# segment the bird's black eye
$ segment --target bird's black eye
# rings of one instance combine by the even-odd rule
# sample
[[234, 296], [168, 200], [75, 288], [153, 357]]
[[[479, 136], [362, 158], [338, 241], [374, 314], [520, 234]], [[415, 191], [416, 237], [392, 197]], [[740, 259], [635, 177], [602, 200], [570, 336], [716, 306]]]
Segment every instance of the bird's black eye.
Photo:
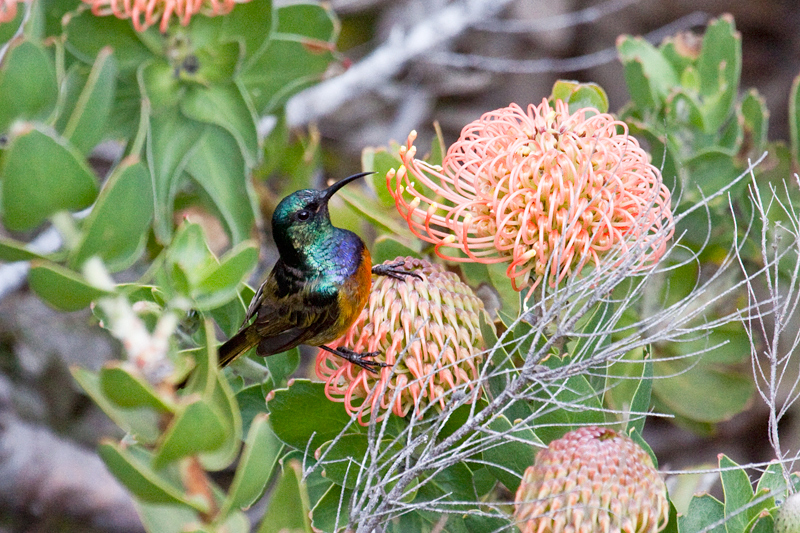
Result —
[[309, 220], [311, 216], [311, 212], [308, 210], [304, 210], [297, 211], [296, 216], [297, 220], [301, 221], [305, 221]]

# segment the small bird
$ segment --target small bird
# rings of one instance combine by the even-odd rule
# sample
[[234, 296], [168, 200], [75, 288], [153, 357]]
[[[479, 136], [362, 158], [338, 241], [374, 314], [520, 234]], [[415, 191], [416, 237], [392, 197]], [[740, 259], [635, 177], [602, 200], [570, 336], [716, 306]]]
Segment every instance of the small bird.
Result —
[[256, 345], [257, 354], [264, 357], [285, 351], [302, 344], [320, 347], [370, 371], [388, 365], [370, 360], [378, 353], [358, 353], [343, 347], [334, 349], [324, 345], [342, 336], [358, 317], [369, 297], [373, 273], [401, 279], [405, 276], [420, 276], [398, 269], [402, 262], [372, 266], [370, 254], [364, 242], [355, 233], [332, 225], [328, 208], [329, 199], [345, 185], [372, 173], [366, 172], [350, 176], [322, 190], [305, 189], [294, 192], [279, 203], [272, 216], [272, 234], [280, 256], [271, 272], [255, 294], [248, 308], [245, 320], [240, 330], [219, 348], [219, 365], [225, 366]]

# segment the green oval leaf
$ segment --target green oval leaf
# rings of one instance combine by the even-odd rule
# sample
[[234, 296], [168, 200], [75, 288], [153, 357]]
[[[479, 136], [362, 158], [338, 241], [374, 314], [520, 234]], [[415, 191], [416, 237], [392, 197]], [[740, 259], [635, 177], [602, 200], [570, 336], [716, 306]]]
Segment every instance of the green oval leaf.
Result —
[[212, 471], [221, 470], [228, 467], [236, 458], [240, 450], [242, 438], [242, 420], [235, 397], [225, 377], [215, 370], [216, 385], [208, 402], [216, 408], [216, 412], [220, 414], [220, 419], [224, 426], [224, 437], [215, 449], [201, 454], [200, 459], [204, 468]]
[[132, 451], [109, 441], [104, 441], [98, 448], [98, 453], [109, 469], [122, 484], [134, 495], [139, 499], [146, 502], [168, 504], [186, 504], [202, 512], [208, 512], [209, 508], [198, 498], [187, 498], [180, 488], [154, 471], [147, 461], [133, 454]]
[[204, 134], [198, 141], [196, 149], [186, 167], [186, 171], [205, 191], [219, 212], [233, 243], [238, 243], [248, 238], [256, 219], [256, 213], [248, 187], [248, 176], [244, 159], [236, 140], [225, 130], [217, 126], [208, 125]]
[[258, 246], [252, 242], [247, 241], [240, 244], [228, 252], [222, 259], [220, 264], [212, 271], [195, 285], [194, 289], [195, 299], [197, 303], [198, 309], [211, 309], [227, 303], [238, 295], [238, 286], [255, 267], [258, 259]]
[[283, 474], [272, 492], [266, 514], [262, 520], [258, 533], [306, 532], [311, 533], [309, 514], [310, 508], [308, 492], [306, 484], [302, 478], [302, 468], [298, 460], [291, 460], [283, 467]]
[[225, 428], [220, 415], [212, 405], [206, 402], [202, 398], [198, 398], [189, 404], [175, 417], [164, 435], [163, 440], [156, 452], [153, 463], [154, 468], [159, 469], [180, 458], [218, 448], [225, 439]]
[[43, 120], [49, 116], [56, 104], [58, 97], [58, 87], [54, 62], [43, 47], [28, 41], [20, 40], [10, 47], [0, 69], [0, 132], [7, 132], [9, 127], [14, 120]]
[[122, 162], [114, 171], [106, 182], [90, 215], [85, 223], [83, 237], [69, 264], [76, 268], [92, 256], [100, 256], [111, 271], [123, 270], [132, 264], [139, 256], [144, 248], [150, 223], [153, 217], [153, 194], [150, 176], [144, 164], [131, 159]]
[[[299, 450], [314, 450], [337, 436], [342, 429], [350, 422], [350, 417], [341, 404], [329, 401], [324, 393], [324, 383], [312, 382], [308, 380], [297, 379], [292, 381], [287, 389], [276, 390], [274, 396], [267, 404], [270, 414], [270, 425], [277, 436], [285, 443]], [[361, 432], [364, 430], [356, 422], [349, 427], [350, 432]], [[308, 406], [315, 406], [311, 410]]]
[[232, 82], [222, 85], [213, 85], [208, 87], [196, 86], [190, 86], [181, 102], [181, 111], [187, 116], [200, 122], [214, 124], [223, 128], [235, 138], [242, 154], [245, 158], [247, 165], [251, 167], [255, 165], [258, 157], [258, 141], [256, 129], [256, 118], [251, 110], [238, 86]]
[[28, 261], [38, 259], [45, 261], [47, 260], [45, 257], [26, 248], [28, 244], [6, 238], [2, 238], [0, 241], [0, 261], [10, 262], [23, 261]]
[[165, 413], [174, 412], [175, 406], [163, 398], [138, 372], [129, 370], [123, 362], [113, 361], [108, 363], [100, 370], [99, 377], [100, 389], [107, 399], [122, 408], [150, 408]]
[[185, 87], [179, 82], [174, 73], [174, 69], [164, 59], [156, 59], [142, 64], [137, 71], [137, 79], [141, 92], [147, 96], [153, 113], [157, 113], [159, 110], [175, 106], [179, 103], [185, 91]]
[[765, 98], [755, 89], [750, 89], [744, 98], [741, 103], [741, 112], [744, 118], [745, 140], [744, 147], [749, 149], [746, 153], [741, 155], [749, 157], [758, 157], [763, 152], [767, 142], [767, 134], [769, 119], [769, 111], [767, 107]]
[[621, 36], [617, 42], [617, 49], [620, 59], [625, 67], [625, 80], [632, 99], [639, 108], [646, 109], [654, 107], [660, 108], [669, 93], [678, 83], [678, 75], [668, 60], [651, 44], [640, 37]]
[[324, 477], [341, 486], [352, 489], [356, 489], [356, 482], [362, 467], [379, 467], [380, 475], [385, 474], [396, 455], [402, 451], [403, 444], [393, 439], [383, 439], [379, 445], [380, 450], [378, 456], [374, 457], [370, 456], [369, 443], [366, 435], [362, 433], [342, 435], [338, 440], [325, 443], [320, 448], [322, 465], [324, 469]]
[[299, 367], [301, 360], [299, 348], [297, 347], [292, 349], [278, 354], [276, 354], [263, 359], [265, 365], [268, 369], [273, 383], [277, 386], [282, 386]]
[[[753, 379], [728, 369], [720, 369], [710, 366], [701, 365], [688, 369], [689, 364], [684, 361], [676, 361], [656, 360], [655, 367], [657, 378], [653, 383], [653, 394], [674, 412], [695, 421], [716, 423], [730, 418], [741, 411], [748, 403], [754, 391]], [[725, 395], [709, 395], [706, 391], [725, 390]]]
[[0, 45], [4, 45], [15, 36], [23, 21], [26, 9], [24, 8], [18, 8], [16, 14], [13, 19], [0, 23]]
[[361, 156], [362, 168], [366, 171], [374, 171], [375, 173], [365, 178], [369, 187], [374, 191], [382, 207], [389, 208], [394, 208], [395, 202], [387, 187], [386, 174], [392, 169], [397, 169], [402, 165], [402, 161], [396, 155], [389, 152], [383, 148], [377, 148], [367, 147], [362, 150], [362, 158]]
[[112, 56], [112, 50], [107, 47], [100, 51], [83, 89], [79, 97], [63, 132], [63, 136], [84, 154], [88, 154], [103, 137], [105, 126], [111, 110], [116, 86], [116, 77], [117, 73], [116, 62]]
[[[168, 108], [150, 117], [147, 144], [147, 161], [154, 184], [155, 223], [154, 228], [157, 239], [163, 243], [169, 243], [172, 238], [174, 199], [184, 178], [183, 172], [195, 152], [196, 145], [206, 128], [202, 125], [185, 117], [175, 108]], [[222, 165], [225, 160], [217, 163]]]
[[83, 209], [93, 202], [97, 194], [96, 178], [81, 154], [61, 137], [39, 125], [29, 124], [13, 137], [3, 159], [2, 175], [2, 205], [4, 222], [9, 229], [23, 231], [35, 228], [50, 216], [58, 211]]
[[214, 451], [201, 454], [200, 460], [206, 470], [220, 470], [227, 467], [235, 460], [239, 453], [243, 436], [242, 419], [234, 392], [225, 377], [217, 366], [217, 357], [215, 331], [211, 319], [206, 318], [204, 325], [206, 336], [206, 359], [208, 367], [210, 380], [213, 387], [209, 395], [207, 387], [205, 396], [220, 414], [225, 430], [225, 438]]
[[254, 418], [235, 474], [228, 493], [228, 497], [223, 507], [223, 512], [235, 508], [247, 508], [260, 498], [264, 491], [278, 460], [283, 445], [270, 429], [267, 420], [267, 415], [262, 413]]
[[523, 427], [515, 430], [509, 420], [503, 415], [499, 415], [488, 424], [491, 429], [499, 433], [513, 435], [508, 441], [496, 446], [488, 447], [483, 453], [489, 471], [513, 493], [517, 490], [522, 476], [525, 470], [534, 463], [535, 455], [544, 445], [529, 427]]
[[353, 494], [352, 490], [344, 488], [338, 485], [332, 484], [315, 505], [312, 510], [311, 514], [313, 527], [320, 531], [329, 532], [340, 532], [347, 525], [349, 517], [349, 508]]
[[704, 35], [702, 49], [698, 62], [698, 71], [700, 78], [700, 92], [705, 98], [704, 114], [707, 132], [711, 133], [719, 129], [730, 115], [738, 93], [742, 62], [741, 51], [741, 35], [735, 30], [733, 18], [729, 15], [724, 15], [709, 24]]
[[239, 4], [227, 15], [223, 18], [219, 40], [233, 40], [243, 44], [245, 58], [255, 54], [269, 38], [271, 34], [273, 12], [271, 0], [252, 0], [243, 4]]
[[555, 99], [560, 99], [568, 104], [570, 112], [573, 113], [584, 108], [592, 108], [604, 113], [608, 111], [609, 103], [607, 95], [603, 89], [598, 85], [594, 83], [582, 83], [564, 80], [559, 80], [555, 82], [552, 91], [552, 97]]
[[299, 41], [303, 37], [291, 36], [274, 36], [268, 43], [239, 73], [236, 79], [242, 82], [248, 93], [257, 114], [266, 114], [272, 112], [280, 105], [286, 102], [290, 96], [322, 78], [330, 65], [335, 59], [331, 52], [319, 47], [314, 49]]
[[719, 458], [720, 476], [724, 494], [724, 513], [726, 520], [726, 531], [746, 531], [745, 526], [754, 518], [758, 511], [755, 506], [751, 506], [750, 502], [754, 495], [753, 489], [748, 475], [745, 470], [722, 453]]
[[299, 2], [283, 5], [276, 10], [278, 21], [276, 32], [301, 37], [327, 42], [335, 42], [337, 38], [337, 25], [336, 16], [328, 5], [314, 2]]
[[28, 276], [29, 285], [43, 300], [56, 309], [67, 312], [80, 310], [86, 307], [93, 301], [111, 294], [90, 284], [79, 274], [53, 263], [38, 261], [33, 261]]
[[696, 533], [703, 530], [707, 533], [726, 533], [726, 527], [724, 522], [712, 529], [705, 529], [710, 525], [722, 521], [724, 517], [724, 506], [719, 500], [708, 494], [702, 494], [692, 498], [689, 504], [688, 510], [685, 514], [678, 517], [679, 529], [680, 533]]
[[150, 409], [123, 409], [112, 403], [105, 395], [101, 389], [99, 376], [82, 368], [72, 367], [70, 371], [74, 379], [101, 409], [119, 426], [125, 431], [134, 435], [138, 441], [149, 445], [156, 441], [160, 433], [158, 426], [158, 414]]
[[98, 17], [92, 14], [88, 9], [78, 14], [71, 13], [67, 16], [64, 28], [67, 38], [65, 43], [68, 50], [85, 63], [92, 64], [99, 53], [105, 46], [109, 46], [113, 49], [120, 71], [125, 72], [133, 71], [143, 63], [154, 57], [154, 52], [149, 49], [144, 42], [162, 42], [161, 38], [157, 28], [153, 27], [148, 29], [144, 36], [137, 34], [129, 20], [122, 20], [115, 17]]

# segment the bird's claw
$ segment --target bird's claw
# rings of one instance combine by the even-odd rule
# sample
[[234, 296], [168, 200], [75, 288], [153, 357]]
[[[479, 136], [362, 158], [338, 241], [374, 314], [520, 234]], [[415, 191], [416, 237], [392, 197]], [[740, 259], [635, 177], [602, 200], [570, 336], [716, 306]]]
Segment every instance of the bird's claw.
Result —
[[405, 266], [405, 261], [398, 261], [394, 263], [374, 265], [372, 268], [372, 273], [378, 275], [387, 276], [399, 280], [404, 280], [406, 276], [414, 277], [421, 280], [421, 276], [415, 272], [403, 270], [399, 267]]
[[332, 351], [337, 355], [354, 364], [372, 373], [377, 373], [374, 367], [381, 368], [388, 367], [389, 365], [383, 362], [371, 361], [370, 359], [380, 355], [380, 352], [371, 352], [359, 353], [347, 348], [340, 347]]

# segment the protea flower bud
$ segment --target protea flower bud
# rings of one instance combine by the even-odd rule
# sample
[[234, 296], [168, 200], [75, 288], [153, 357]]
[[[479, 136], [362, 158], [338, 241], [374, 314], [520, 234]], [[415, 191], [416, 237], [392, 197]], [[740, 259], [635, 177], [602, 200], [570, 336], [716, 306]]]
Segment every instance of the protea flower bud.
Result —
[[795, 493], [786, 499], [786, 500], [779, 508], [774, 527], [774, 533], [796, 533], [800, 532], [800, 493]]
[[86, 3], [92, 5], [92, 14], [99, 16], [103, 16], [112, 14], [121, 19], [131, 18], [136, 31], [141, 32], [160, 21], [159, 30], [163, 33], [167, 31], [171, 19], [174, 14], [183, 26], [187, 25], [193, 15], [200, 13], [207, 16], [223, 15], [229, 13], [236, 3], [243, 3], [250, 0], [82, 0]]
[[627, 134], [627, 126], [610, 115], [588, 108], [570, 114], [567, 104], [557, 99], [554, 110], [545, 99], [539, 106], [528, 105], [527, 112], [515, 104], [485, 114], [464, 128], [458, 141], [450, 146], [440, 168], [415, 160], [414, 131], [399, 152], [404, 166], [387, 174], [387, 183], [400, 213], [418, 237], [435, 245], [438, 255], [451, 261], [491, 263], [510, 262], [507, 274], [516, 290], [533, 289], [546, 279], [551, 287], [588, 265], [627, 263], [632, 270], [650, 267], [659, 261], [673, 232], [669, 190], [663, 185], [661, 176], [637, 141]]
[[665, 484], [654, 467], [650, 456], [631, 439], [608, 428], [584, 427], [568, 433], [537, 454], [535, 465], [526, 470], [516, 495], [515, 518], [522, 533], [655, 533], [666, 527], [669, 511]]
[[321, 349], [316, 360], [316, 375], [325, 381], [326, 396], [333, 401], [343, 402], [348, 414], [357, 413], [359, 422], [365, 426], [371, 418], [380, 421], [389, 409], [400, 417], [413, 410], [420, 418], [428, 405], [443, 410], [451, 392], [459, 387], [474, 402], [481, 388], [475, 384], [482, 358], [483, 340], [480, 327], [480, 315], [485, 312], [482, 302], [458, 276], [424, 260], [407, 257], [400, 268], [418, 275], [422, 279], [406, 276], [402, 280], [387, 276], [374, 276], [369, 301], [357, 320], [345, 335], [329, 346], [334, 347], [343, 346], [360, 353], [379, 352], [374, 360], [389, 364], [374, 374]]

